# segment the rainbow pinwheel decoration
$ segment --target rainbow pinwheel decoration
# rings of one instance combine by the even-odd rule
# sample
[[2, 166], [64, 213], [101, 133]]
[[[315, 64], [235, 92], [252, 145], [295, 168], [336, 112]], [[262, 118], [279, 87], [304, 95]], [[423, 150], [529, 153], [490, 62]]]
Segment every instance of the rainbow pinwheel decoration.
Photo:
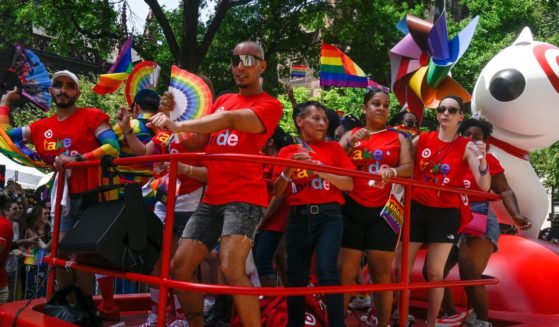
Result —
[[444, 7], [435, 15], [433, 24], [418, 18], [412, 15], [408, 15], [397, 24], [397, 28], [405, 34], [404, 38], [392, 48], [389, 55], [391, 66], [391, 84], [393, 91], [401, 104], [407, 103], [410, 111], [414, 113], [421, 122], [424, 107], [434, 108], [438, 105], [441, 99], [448, 95], [458, 95], [466, 102], [471, 101], [471, 95], [449, 75], [452, 68], [462, 56], [468, 47], [474, 34], [479, 19], [478, 15], [460, 32], [452, 40], [448, 40], [448, 33], [446, 21], [446, 11]]

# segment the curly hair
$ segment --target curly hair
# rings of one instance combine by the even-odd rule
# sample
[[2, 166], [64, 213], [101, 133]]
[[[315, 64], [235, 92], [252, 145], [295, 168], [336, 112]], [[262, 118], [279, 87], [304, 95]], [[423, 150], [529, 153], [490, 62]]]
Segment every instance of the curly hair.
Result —
[[492, 134], [493, 130], [493, 125], [489, 122], [483, 119], [469, 118], [470, 119], [465, 119], [459, 126], [457, 132], [462, 136], [464, 132], [471, 127], [477, 127], [481, 129], [483, 133], [483, 136], [484, 140], [486, 139]]

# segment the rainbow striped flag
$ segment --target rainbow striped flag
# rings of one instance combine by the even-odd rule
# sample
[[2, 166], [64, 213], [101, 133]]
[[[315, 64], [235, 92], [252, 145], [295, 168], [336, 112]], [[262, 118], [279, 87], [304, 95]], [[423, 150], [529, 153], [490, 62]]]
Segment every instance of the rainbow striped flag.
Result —
[[327, 86], [350, 87], [364, 88], [371, 86], [376, 86], [381, 87], [386, 90], [387, 88], [368, 78], [362, 69], [344, 53], [335, 46], [330, 44], [322, 43], [320, 63], [320, 86]]
[[93, 87], [93, 91], [98, 94], [109, 94], [114, 92], [125, 82], [133, 67], [132, 62], [131, 47], [132, 49], [132, 36], [130, 36], [123, 45], [115, 61], [106, 74], [100, 75], [98, 83]]
[[292, 64], [291, 67], [291, 72], [290, 77], [293, 79], [300, 78], [304, 78], [306, 77], [306, 73], [308, 69], [309, 68], [305, 65], [299, 64]]

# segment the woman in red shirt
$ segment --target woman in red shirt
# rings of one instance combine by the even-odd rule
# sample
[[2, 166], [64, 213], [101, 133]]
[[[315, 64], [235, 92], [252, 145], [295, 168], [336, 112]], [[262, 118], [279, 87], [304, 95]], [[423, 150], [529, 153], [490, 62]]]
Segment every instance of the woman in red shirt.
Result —
[[[286, 201], [290, 207], [287, 230], [288, 278], [289, 286], [308, 286], [311, 256], [316, 253], [316, 270], [319, 286], [339, 285], [340, 281], [337, 266], [337, 260], [342, 241], [343, 223], [340, 206], [344, 203], [343, 191], [352, 191], [354, 182], [351, 177], [296, 168], [276, 166], [274, 172], [277, 177], [274, 184], [274, 195], [279, 196], [286, 193]], [[300, 105], [300, 111], [295, 117], [295, 123], [300, 133], [300, 144], [289, 145], [281, 150], [278, 157], [339, 167], [354, 170], [353, 165], [337, 142], [324, 142], [328, 125], [328, 119], [323, 104], [311, 100]], [[325, 297], [330, 327], [345, 326], [342, 294], [331, 294]], [[291, 296], [287, 298], [288, 308], [288, 326], [305, 326], [305, 300], [303, 296]]]
[[[344, 220], [344, 235], [339, 259], [342, 285], [350, 285], [360, 270], [360, 263], [364, 252], [366, 252], [371, 280], [376, 283], [391, 283], [392, 264], [400, 235], [394, 232], [380, 214], [390, 195], [391, 183], [382, 187], [375, 186], [374, 180], [356, 178], [354, 190], [346, 198], [346, 203], [343, 208]], [[362, 110], [366, 121], [365, 127], [352, 129], [341, 138], [340, 144], [347, 150], [349, 157], [358, 170], [382, 176], [383, 180], [397, 176], [410, 177], [413, 170], [410, 141], [400, 132], [387, 128], [390, 102], [388, 94], [380, 89], [373, 88], [366, 93]], [[388, 326], [392, 304], [393, 291], [374, 292], [375, 305], [379, 326]], [[344, 298], [344, 309], [349, 301], [349, 293]]]
[[[485, 143], [475, 145], [467, 139], [458, 135], [457, 130], [460, 123], [464, 118], [464, 105], [461, 98], [454, 96], [449, 96], [442, 99], [437, 110], [436, 117], [439, 123], [439, 130], [430, 132], [423, 132], [413, 140], [413, 147], [415, 151], [415, 165], [413, 179], [432, 185], [454, 187], [463, 187], [463, 174], [468, 170], [472, 171], [474, 181], [482, 191], [488, 191], [492, 179], [488, 173], [489, 167], [485, 158]], [[414, 264], [419, 249], [425, 244], [427, 248], [426, 262], [427, 280], [432, 281], [442, 281], [445, 263], [457, 234], [460, 221], [459, 209], [462, 203], [467, 204], [467, 197], [454, 193], [418, 187], [413, 187], [412, 192], [411, 225], [408, 263], [410, 272]], [[435, 327], [444, 292], [443, 288], [429, 289], [426, 327]]]
[[[445, 266], [445, 276], [458, 262], [461, 279], [481, 279], [488, 262], [492, 253], [498, 250], [498, 242], [500, 235], [500, 228], [498, 220], [494, 212], [490, 209], [488, 200], [481, 196], [469, 196], [469, 201], [472, 212], [486, 217], [485, 231], [478, 231], [483, 234], [476, 234], [465, 229], [454, 246]], [[516, 224], [523, 230], [531, 228], [531, 223], [529, 219], [521, 215], [515, 196], [506, 179], [503, 168], [497, 158], [488, 152], [486, 158], [489, 165], [489, 173], [491, 177], [491, 190], [502, 196], [504, 205]], [[474, 317], [468, 317], [474, 326], [474, 318], [477, 326], [490, 326], [489, 320], [487, 291], [484, 285], [465, 287], [468, 298], [468, 302], [474, 309]], [[492, 125], [487, 121], [470, 118], [461, 123], [458, 131], [461, 135], [475, 142], [485, 142], [490, 136], [492, 132]], [[457, 312], [452, 301], [450, 289], [446, 287], [443, 305], [444, 312], [452, 318]], [[474, 181], [473, 175], [469, 170], [464, 177], [464, 187], [479, 190]], [[464, 312], [462, 316], [454, 316], [454, 321], [457, 317], [466, 318]]]

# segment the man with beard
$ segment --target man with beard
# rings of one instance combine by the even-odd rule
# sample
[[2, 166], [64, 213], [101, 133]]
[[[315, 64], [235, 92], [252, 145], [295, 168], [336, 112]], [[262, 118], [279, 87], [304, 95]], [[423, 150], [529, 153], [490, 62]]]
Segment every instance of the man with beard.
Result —
[[[175, 279], [192, 282], [196, 267], [219, 242], [220, 269], [228, 285], [239, 286], [252, 286], [245, 270], [245, 264], [252, 245], [256, 230], [268, 201], [266, 182], [263, 177], [263, 164], [237, 162], [207, 161], [208, 174], [207, 187], [202, 201], [187, 223], [171, 264], [172, 275]], [[196, 119], [179, 122], [171, 121], [167, 115], [160, 113], [151, 118], [151, 123], [157, 128], [163, 128], [173, 132], [187, 132], [194, 133], [191, 141], [199, 146], [207, 145], [207, 154], [219, 153], [258, 154], [273, 133], [281, 117], [282, 109], [280, 102], [262, 90], [260, 78], [266, 67], [263, 49], [258, 43], [246, 41], [235, 46], [231, 58], [231, 68], [234, 79], [239, 89], [239, 93], [226, 94], [217, 98], [209, 115]], [[202, 293], [177, 291], [183, 309], [190, 325], [196, 327], [204, 325]], [[233, 295], [236, 308], [243, 325], [249, 327], [260, 325], [259, 302], [257, 296]], [[173, 108], [172, 96], [165, 94], [162, 99], [162, 106]]]
[[[56, 113], [50, 117], [41, 119], [33, 122], [27, 126], [11, 129], [7, 131], [12, 141], [20, 147], [25, 143], [32, 143], [41, 159], [48, 164], [52, 164], [56, 169], [61, 169], [65, 163], [99, 159], [106, 155], [117, 157], [119, 153], [118, 141], [109, 123], [109, 116], [99, 109], [95, 108], [77, 108], [76, 103], [81, 94], [79, 87], [79, 79], [75, 74], [67, 70], [54, 72], [49, 91], [54, 101], [56, 108]], [[67, 174], [70, 200], [70, 210], [62, 216], [60, 227], [60, 240], [74, 226], [78, 218], [78, 209], [81, 202], [80, 193], [99, 186], [100, 179], [99, 168], [87, 168], [73, 169]], [[91, 295], [93, 290], [93, 274], [79, 271], [67, 271], [63, 269], [57, 269], [57, 281], [60, 288], [71, 285], [76, 284], [87, 294]], [[0, 122], [6, 130], [11, 102], [19, 98], [18, 90], [15, 88], [2, 96], [0, 100]]]

